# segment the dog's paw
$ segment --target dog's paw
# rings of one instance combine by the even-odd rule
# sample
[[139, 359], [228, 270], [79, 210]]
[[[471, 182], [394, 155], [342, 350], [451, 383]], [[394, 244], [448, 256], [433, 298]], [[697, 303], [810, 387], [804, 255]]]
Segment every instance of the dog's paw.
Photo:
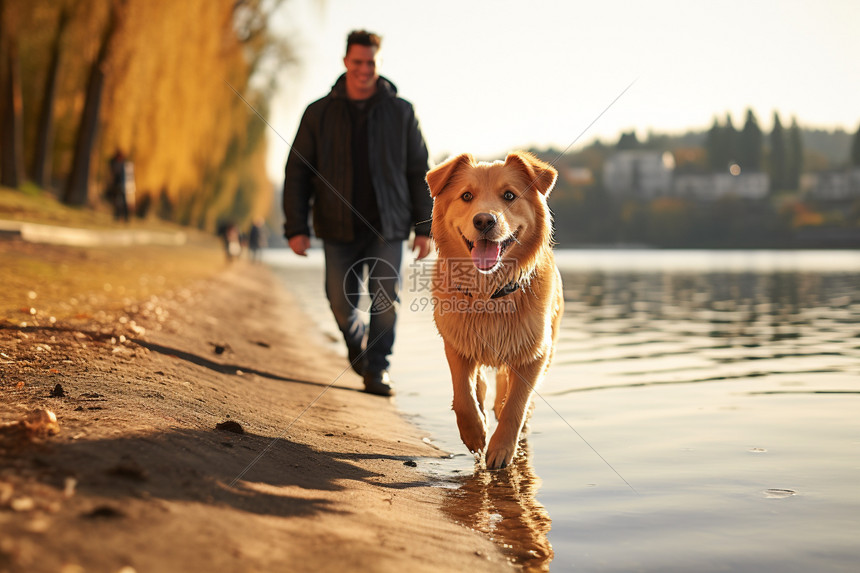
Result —
[[486, 444], [486, 431], [476, 431], [468, 433], [461, 431], [461, 438], [463, 442], [469, 450], [471, 452], [479, 454], [484, 451]]
[[508, 466], [516, 453], [517, 445], [516, 441], [509, 443], [503, 443], [499, 440], [491, 439], [486, 455], [486, 466], [488, 470], [502, 469]]
[[477, 422], [470, 424], [459, 424], [460, 434], [462, 440], [470, 452], [481, 454], [484, 450], [486, 445], [486, 427], [481, 422]]

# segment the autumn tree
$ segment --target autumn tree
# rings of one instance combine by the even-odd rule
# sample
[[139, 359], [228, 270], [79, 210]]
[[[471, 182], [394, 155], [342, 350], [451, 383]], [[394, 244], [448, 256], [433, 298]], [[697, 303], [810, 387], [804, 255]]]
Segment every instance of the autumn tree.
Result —
[[[250, 107], [264, 114], [275, 87], [273, 77], [289, 59], [289, 47], [269, 30], [272, 14], [282, 0], [11, 0], [0, 0], [4, 9], [0, 83], [0, 101], [23, 102], [23, 121], [16, 121], [19, 130], [23, 124], [23, 145], [2, 145], [4, 157], [12, 157], [11, 149], [31, 167], [34, 181], [46, 188], [59, 177], [67, 180], [62, 197], [71, 204], [93, 203], [108, 183], [107, 159], [120, 148], [135, 164], [136, 186], [144, 204], [157, 204], [160, 215], [209, 228], [222, 216], [242, 220], [265, 215], [270, 207], [271, 185], [265, 174], [266, 126]], [[7, 99], [8, 44], [7, 5], [24, 15], [20, 42], [20, 97]], [[16, 133], [5, 127], [13, 124], [3, 121], [3, 136]], [[0, 104], [0, 110], [21, 109]]]
[[[143, 195], [159, 196], [165, 212], [181, 222], [212, 229], [221, 215], [238, 219], [264, 215], [269, 208], [270, 187], [263, 166], [266, 150], [264, 125], [249, 106], [264, 110], [273, 85], [261, 80], [262, 89], [252, 87], [252, 78], [264, 56], [283, 58], [284, 47], [267, 29], [273, 5], [246, 1], [174, 0], [130, 0], [128, 10], [129, 25], [118, 38], [110, 68], [106, 123], [102, 151], [105, 157], [118, 147], [134, 160], [137, 187]], [[253, 164], [256, 175], [247, 175]], [[252, 134], [260, 132], [264, 134], [256, 139]]]
[[113, 2], [109, 5], [107, 22], [101, 34], [97, 55], [92, 62], [86, 87], [84, 105], [78, 129], [71, 170], [68, 179], [63, 197], [64, 202], [71, 205], [83, 205], [87, 203], [89, 196], [92, 156], [95, 150], [95, 143], [98, 132], [105, 79], [105, 67], [108, 61], [111, 43], [118, 26], [118, 2]]
[[50, 58], [46, 72], [42, 101], [40, 107], [32, 171], [33, 182], [42, 188], [51, 186], [51, 174], [54, 131], [54, 110], [61, 59], [61, 41], [69, 21], [69, 11], [66, 5], [61, 5], [56, 27], [50, 50]]
[[17, 3], [11, 0], [3, 0], [0, 4], [0, 184], [11, 187], [18, 187], [23, 181], [23, 109], [19, 53], [19, 27], [20, 21]]

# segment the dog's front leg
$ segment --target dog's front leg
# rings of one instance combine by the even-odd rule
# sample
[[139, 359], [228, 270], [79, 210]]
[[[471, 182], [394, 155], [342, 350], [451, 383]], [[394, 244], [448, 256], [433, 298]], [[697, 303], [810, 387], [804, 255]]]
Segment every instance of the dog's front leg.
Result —
[[500, 415], [498, 425], [489, 443], [486, 456], [486, 464], [488, 469], [499, 469], [508, 466], [515, 454], [520, 433], [533, 392], [545, 367], [545, 360], [539, 360], [528, 364], [508, 367], [508, 395]]
[[486, 443], [486, 420], [476, 394], [476, 378], [478, 366], [475, 361], [463, 357], [450, 345], [446, 342], [445, 350], [451, 372], [453, 387], [453, 405], [461, 438], [466, 447], [473, 453], [483, 453]]

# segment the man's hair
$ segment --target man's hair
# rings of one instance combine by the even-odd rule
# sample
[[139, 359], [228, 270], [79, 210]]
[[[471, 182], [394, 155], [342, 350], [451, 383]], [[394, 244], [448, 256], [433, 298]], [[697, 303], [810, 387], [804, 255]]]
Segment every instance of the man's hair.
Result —
[[353, 45], [357, 45], [380, 48], [382, 39], [379, 35], [365, 30], [356, 30], [349, 33], [347, 40], [346, 53], [348, 53], [351, 46]]

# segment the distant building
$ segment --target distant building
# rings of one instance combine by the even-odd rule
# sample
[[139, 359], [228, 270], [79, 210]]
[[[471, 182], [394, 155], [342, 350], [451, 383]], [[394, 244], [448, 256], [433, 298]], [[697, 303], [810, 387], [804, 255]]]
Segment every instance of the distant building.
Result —
[[648, 199], [667, 194], [672, 190], [672, 178], [675, 164], [673, 155], [668, 152], [664, 152], [645, 150], [625, 150], [614, 154], [604, 163], [603, 182], [608, 192], [617, 196], [632, 196], [637, 198]]
[[675, 196], [705, 201], [712, 201], [727, 197], [733, 197], [745, 199], [763, 199], [767, 197], [769, 185], [769, 177], [766, 173], [758, 172], [751, 173], [739, 173], [735, 175], [731, 173], [693, 174], [676, 175], [673, 181], [672, 192]]
[[706, 174], [676, 174], [674, 157], [671, 153], [641, 150], [629, 150], [615, 153], [604, 163], [604, 185], [608, 192], [617, 196], [627, 196], [646, 200], [662, 196], [672, 196], [703, 201], [711, 201], [726, 197], [734, 197], [746, 199], [763, 199], [767, 197], [769, 186], [769, 175], [761, 172], [742, 173], [736, 164], [729, 172]]
[[811, 176], [812, 184], [806, 195], [811, 199], [825, 201], [840, 201], [851, 200], [860, 198], [860, 169], [820, 172]]

